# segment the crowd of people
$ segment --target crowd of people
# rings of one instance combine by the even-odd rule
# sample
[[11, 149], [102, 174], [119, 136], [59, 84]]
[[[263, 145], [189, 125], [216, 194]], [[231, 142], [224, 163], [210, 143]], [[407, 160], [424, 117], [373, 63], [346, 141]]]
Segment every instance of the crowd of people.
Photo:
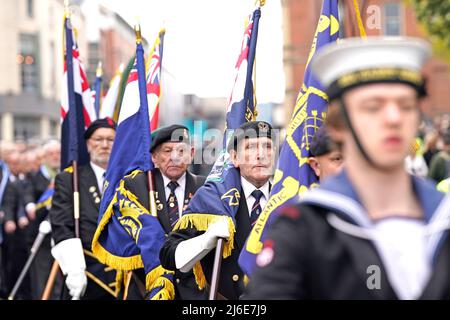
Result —
[[[90, 157], [90, 163], [79, 168], [79, 229], [74, 223], [73, 177], [70, 171], [60, 171], [60, 142], [51, 139], [40, 145], [29, 145], [21, 141], [0, 143], [0, 207], [1, 233], [0, 298], [7, 298], [26, 262], [42, 221], [48, 220], [53, 228], [40, 247], [15, 299], [41, 299], [54, 259], [62, 271], [55, 280], [51, 299], [146, 299], [151, 294], [149, 274], [154, 274], [146, 257], [154, 258], [155, 247], [144, 239], [156, 227], [140, 216], [151, 208], [149, 194], [155, 191], [156, 218], [165, 238], [158, 254], [162, 268], [173, 277], [175, 290], [165, 297], [174, 299], [206, 299], [210, 289], [215, 259], [213, 252], [219, 238], [226, 240], [217, 294], [218, 299], [385, 299], [448, 298], [450, 283], [447, 279], [449, 242], [445, 236], [448, 225], [446, 218], [450, 213], [447, 195], [450, 183], [450, 116], [442, 114], [430, 124], [420, 123], [419, 100], [423, 93], [423, 82], [418, 72], [427, 55], [426, 46], [409, 40], [397, 43], [381, 39], [363, 43], [356, 39], [332, 46], [314, 61], [313, 69], [326, 86], [330, 101], [326, 124], [317, 130], [311, 142], [308, 163], [321, 185], [306, 193], [297, 205], [285, 207], [271, 229], [256, 262], [256, 270], [250, 279], [239, 267], [238, 258], [253, 227], [270, 198], [277, 149], [274, 143], [271, 124], [264, 121], [248, 121], [232, 134], [227, 146], [231, 167], [224, 185], [233, 180], [234, 185], [216, 194], [210, 193], [205, 177], [192, 174], [189, 168], [195, 154], [187, 127], [176, 125], [160, 128], [152, 134], [151, 155], [154, 164], [155, 190], [150, 191], [146, 172], [141, 172], [125, 177], [122, 189], [135, 202], [134, 206], [121, 207], [123, 217], [130, 218], [127, 231], [142, 256], [129, 277], [105, 264], [91, 247], [97, 228], [101, 200], [105, 186], [105, 176], [116, 133], [116, 124], [109, 118], [95, 120], [83, 134]], [[368, 268], [372, 265], [382, 269], [381, 277], [372, 284], [366, 281]], [[338, 58], [342, 52], [362, 63], [341, 66]], [[367, 61], [368, 49], [382, 57], [380, 61]], [[212, 212], [226, 201], [231, 212]], [[48, 190], [52, 193], [52, 203], [48, 202]], [[387, 54], [399, 49], [399, 56]], [[199, 194], [196, 205], [191, 200]]]

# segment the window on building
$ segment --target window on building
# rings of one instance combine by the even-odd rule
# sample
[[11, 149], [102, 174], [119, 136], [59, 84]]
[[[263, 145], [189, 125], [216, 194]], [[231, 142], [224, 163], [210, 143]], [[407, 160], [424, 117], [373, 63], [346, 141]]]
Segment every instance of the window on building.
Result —
[[20, 65], [21, 79], [21, 84], [23, 92], [33, 92], [37, 93], [39, 90], [39, 74], [37, 54], [38, 50], [38, 40], [36, 35], [28, 34], [20, 34], [20, 52], [17, 57], [17, 61]]
[[32, 0], [28, 0], [26, 1], [27, 3], [27, 8], [26, 6], [27, 11], [27, 15], [29, 18], [33, 18], [34, 14], [34, 8], [33, 10], [34, 1]]
[[40, 122], [38, 117], [24, 116], [14, 116], [14, 139], [18, 139], [28, 141], [26, 140], [32, 139], [39, 138], [40, 134]]
[[384, 6], [384, 31], [385, 35], [396, 36], [401, 35], [402, 31], [401, 25], [402, 21], [401, 16], [401, 3], [391, 2], [393, 3], [386, 3]]

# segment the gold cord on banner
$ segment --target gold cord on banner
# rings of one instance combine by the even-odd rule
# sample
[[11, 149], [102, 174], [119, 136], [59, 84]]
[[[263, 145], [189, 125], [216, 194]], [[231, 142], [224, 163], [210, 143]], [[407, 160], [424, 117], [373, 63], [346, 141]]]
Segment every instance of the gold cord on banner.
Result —
[[360, 34], [360, 37], [365, 38], [366, 38], [366, 32], [362, 21], [361, 14], [359, 8], [358, 1], [356, 0], [353, 1], [357, 20], [359, 30]]

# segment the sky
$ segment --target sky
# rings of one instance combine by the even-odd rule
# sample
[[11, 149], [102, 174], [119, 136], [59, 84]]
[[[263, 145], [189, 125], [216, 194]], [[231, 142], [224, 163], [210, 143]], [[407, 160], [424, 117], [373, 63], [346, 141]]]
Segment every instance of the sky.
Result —
[[[163, 68], [172, 75], [181, 91], [186, 94], [195, 94], [201, 97], [229, 97], [235, 78], [235, 66], [243, 36], [245, 19], [255, 8], [255, 0], [124, 0], [97, 0], [107, 7], [118, 13], [133, 26], [139, 20], [143, 35], [152, 45], [160, 28], [165, 27], [166, 31], [164, 47]], [[258, 103], [282, 103], [284, 99], [285, 81], [283, 67], [283, 37], [282, 12], [280, 0], [267, 0], [262, 10], [259, 28], [256, 58], [256, 88]]]

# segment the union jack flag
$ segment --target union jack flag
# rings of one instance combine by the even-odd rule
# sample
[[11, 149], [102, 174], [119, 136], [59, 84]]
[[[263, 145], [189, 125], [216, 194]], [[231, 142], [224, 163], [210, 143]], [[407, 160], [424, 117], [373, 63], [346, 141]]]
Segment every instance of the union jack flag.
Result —
[[60, 112], [61, 110], [61, 169], [69, 167], [72, 161], [77, 161], [81, 165], [88, 163], [89, 157], [83, 136], [86, 129], [96, 118], [96, 114], [89, 85], [83, 65], [80, 58], [78, 47], [74, 38], [71, 24], [70, 17], [66, 14], [64, 26], [65, 41], [64, 70], [62, 86], [61, 105]]
[[147, 75], [147, 97], [149, 110], [149, 114], [151, 121], [150, 125], [152, 131], [156, 130], [158, 126], [159, 116], [159, 102], [161, 94], [161, 69], [163, 53], [163, 41], [165, 33], [163, 28], [159, 33], [159, 34], [155, 42], [150, 55], [148, 70]]

